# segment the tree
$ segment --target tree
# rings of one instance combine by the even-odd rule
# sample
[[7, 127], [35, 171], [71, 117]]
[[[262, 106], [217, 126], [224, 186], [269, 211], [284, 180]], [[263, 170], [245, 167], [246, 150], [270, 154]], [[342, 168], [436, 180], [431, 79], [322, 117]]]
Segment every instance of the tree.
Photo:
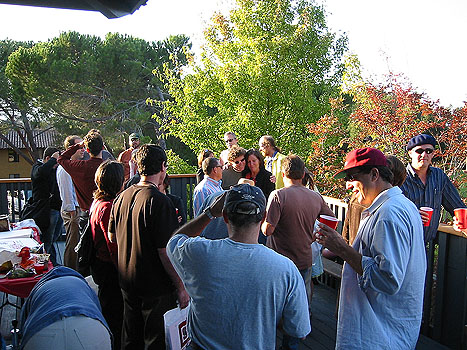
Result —
[[96, 127], [100, 129], [106, 140], [111, 146], [120, 147], [122, 138], [126, 142], [128, 132], [150, 130], [156, 139], [160, 137], [159, 127], [150, 116], [158, 111], [157, 107], [146, 104], [147, 97], [152, 96], [162, 100], [168, 97], [160, 81], [152, 74], [152, 70], [175, 57], [183, 64], [185, 57], [181, 47], [190, 46], [189, 39], [184, 35], [170, 37], [163, 41], [151, 42], [125, 35], [109, 33], [104, 40], [94, 36], [80, 34], [76, 32], [68, 32], [46, 42], [37, 43], [31, 47], [21, 47], [10, 55], [6, 73], [11, 83], [12, 94], [20, 106], [32, 108], [41, 112], [44, 117], [41, 122], [54, 125], [57, 130], [65, 135], [73, 133], [84, 134], [88, 129]]
[[[0, 41], [0, 138], [12, 148], [19, 155], [32, 165], [39, 156], [38, 150], [36, 146], [33, 130], [38, 123], [39, 117], [38, 112], [26, 106], [20, 106], [16, 101], [12, 92], [10, 83], [5, 73], [9, 55], [20, 47], [29, 47], [33, 44], [29, 42], [20, 42], [7, 39]], [[24, 152], [8, 139], [6, 136], [11, 129], [17, 134], [23, 145]]]
[[218, 13], [213, 16], [211, 23], [205, 31], [206, 45], [202, 53], [200, 63], [190, 60], [190, 70], [184, 74], [167, 68], [157, 73], [165, 80], [167, 89], [172, 98], [163, 102], [164, 116], [156, 118], [167, 133], [179, 138], [195, 152], [204, 147], [219, 151], [225, 147], [222, 137], [224, 132], [232, 130], [240, 136], [240, 142], [243, 147], [257, 146], [258, 138], [264, 134], [271, 134], [286, 152], [292, 151], [303, 156], [309, 153], [310, 136], [305, 126], [330, 111], [329, 98], [337, 96], [342, 68], [340, 60], [347, 42], [345, 37], [337, 37], [327, 29], [324, 9], [304, 0], [293, 2], [286, 0], [238, 0], [237, 5], [228, 17]]
[[344, 102], [344, 95], [339, 99], [333, 100], [331, 113], [315, 123], [309, 124], [309, 131], [316, 138], [312, 146], [313, 152], [310, 158], [314, 174], [324, 193], [331, 193], [336, 196], [343, 196], [342, 187], [337, 186], [332, 176], [337, 170], [342, 168], [345, 154], [352, 149], [364, 147], [375, 147], [386, 153], [395, 155], [404, 161], [409, 161], [405, 147], [409, 139], [417, 134], [428, 133], [438, 139], [440, 147], [435, 158], [435, 163], [446, 172], [457, 186], [467, 188], [467, 177], [464, 173], [467, 156], [467, 105], [460, 109], [454, 110], [440, 106], [438, 102], [430, 100], [423, 94], [417, 92], [403, 76], [389, 73], [386, 82], [377, 84], [359, 79], [358, 64], [354, 57], [351, 61], [354, 66], [356, 74], [348, 80], [354, 82], [348, 85], [346, 91], [352, 95], [352, 103]]

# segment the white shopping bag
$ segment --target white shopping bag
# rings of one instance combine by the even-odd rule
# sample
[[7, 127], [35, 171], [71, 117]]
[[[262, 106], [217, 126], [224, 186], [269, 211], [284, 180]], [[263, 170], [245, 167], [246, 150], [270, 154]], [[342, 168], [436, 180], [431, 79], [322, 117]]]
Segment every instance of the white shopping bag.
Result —
[[181, 310], [179, 307], [172, 309], [168, 311], [164, 314], [164, 320], [165, 334], [166, 348], [168, 350], [184, 350], [190, 342], [188, 334], [187, 325], [187, 318], [189, 306]]

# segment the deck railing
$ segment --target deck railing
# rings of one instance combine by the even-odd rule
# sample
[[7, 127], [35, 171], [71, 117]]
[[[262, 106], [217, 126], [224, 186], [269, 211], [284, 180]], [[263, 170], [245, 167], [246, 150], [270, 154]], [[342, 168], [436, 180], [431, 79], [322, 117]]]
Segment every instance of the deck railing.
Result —
[[[421, 333], [430, 338], [453, 349], [459, 350], [467, 347], [467, 259], [467, 239], [461, 234], [453, 230], [449, 225], [440, 224], [438, 231], [437, 239], [427, 245], [427, 258], [428, 264]], [[19, 214], [26, 200], [31, 194], [31, 179], [0, 179], [0, 214], [9, 214], [11, 222], [19, 220]], [[193, 192], [196, 183], [195, 175], [170, 175], [170, 193], [180, 196], [186, 207], [188, 220], [194, 217], [192, 204]], [[330, 197], [325, 197], [326, 202], [341, 221], [338, 227], [340, 231], [346, 214], [347, 204], [341, 200]]]
[[[14, 179], [0, 179], [0, 214], [8, 214], [11, 223], [19, 220], [19, 215], [27, 200], [32, 194], [31, 178], [16, 178]], [[187, 219], [193, 218], [193, 191], [196, 184], [196, 176], [193, 174], [179, 174], [175, 175], [169, 175], [170, 183], [169, 192], [182, 198], [187, 215]]]

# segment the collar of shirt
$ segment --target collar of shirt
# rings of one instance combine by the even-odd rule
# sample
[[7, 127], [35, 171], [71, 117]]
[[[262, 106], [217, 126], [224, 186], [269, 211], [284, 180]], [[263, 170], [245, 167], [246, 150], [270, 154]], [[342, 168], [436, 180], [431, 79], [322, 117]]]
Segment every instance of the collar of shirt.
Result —
[[221, 186], [222, 182], [222, 179], [221, 179], [218, 181], [217, 181], [212, 178], [208, 176], [205, 176], [205, 180], [210, 182], [216, 185], [217, 186]]
[[[409, 163], [406, 168], [407, 171], [409, 175], [413, 176], [411, 177], [417, 177], [418, 179], [418, 176], [410, 163]], [[429, 175], [431, 171], [431, 167], [430, 165], [427, 171], [427, 175]]]
[[383, 191], [377, 196], [369, 207], [362, 212], [361, 216], [361, 220], [362, 220], [370, 216], [379, 209], [380, 206], [386, 201], [390, 198], [396, 195], [402, 194], [402, 192], [399, 187], [396, 186], [389, 189]]

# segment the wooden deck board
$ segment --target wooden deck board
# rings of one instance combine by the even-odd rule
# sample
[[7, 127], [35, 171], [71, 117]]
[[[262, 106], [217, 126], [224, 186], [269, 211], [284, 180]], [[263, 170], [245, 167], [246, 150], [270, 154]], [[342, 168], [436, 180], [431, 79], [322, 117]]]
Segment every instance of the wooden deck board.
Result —
[[[312, 302], [312, 331], [305, 340], [300, 342], [299, 350], [334, 350], [335, 346], [336, 336], [337, 321], [334, 315], [337, 295], [337, 291], [324, 285], [320, 284], [314, 286], [314, 292]], [[450, 349], [424, 336], [420, 337], [415, 350], [447, 350]], [[282, 334], [279, 330], [275, 349], [279, 349], [282, 341]]]

